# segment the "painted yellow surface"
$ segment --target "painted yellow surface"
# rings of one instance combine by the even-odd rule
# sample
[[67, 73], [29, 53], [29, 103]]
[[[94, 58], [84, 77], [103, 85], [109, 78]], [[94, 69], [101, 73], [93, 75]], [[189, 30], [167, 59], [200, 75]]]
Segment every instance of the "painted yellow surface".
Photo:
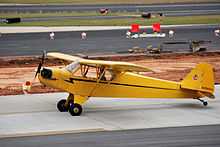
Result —
[[180, 82], [176, 82], [154, 78], [137, 74], [141, 71], [153, 71], [148, 68], [130, 63], [123, 62], [119, 62], [95, 60], [82, 59], [82, 58], [60, 53], [48, 53], [47, 55], [61, 59], [70, 61], [74, 61], [64, 68], [51, 68], [45, 67], [41, 69], [42, 63], [40, 63], [37, 72], [38, 78], [43, 85], [63, 90], [69, 93], [69, 95], [66, 100], [59, 101], [57, 106], [59, 111], [63, 112], [68, 110], [72, 116], [81, 115], [82, 109], [81, 105], [85, 103], [90, 97], [105, 98], [156, 98], [179, 99], [199, 99], [206, 107], [207, 103], [199, 98], [205, 97], [214, 98], [214, 77], [213, 68], [210, 64], [204, 63], [199, 64]]
[[[200, 64], [194, 69], [186, 77], [182, 82], [175, 82], [153, 78], [137, 74], [130, 72], [121, 72], [116, 75], [113, 80], [109, 81], [101, 80], [99, 81], [95, 78], [90, 78], [79, 76], [75, 76], [70, 72], [64, 69], [55, 68], [51, 68], [53, 74], [51, 79], [44, 79], [39, 73], [38, 77], [41, 82], [42, 83], [48, 86], [64, 90], [69, 93], [79, 96], [78, 100], [79, 99], [90, 97], [98, 97], [133, 98], [198, 98], [202, 96], [201, 93], [204, 93], [203, 97], [208, 95], [206, 94], [213, 94], [214, 90], [214, 81], [213, 74], [208, 70], [200, 70], [200, 68], [207, 68], [211, 70], [211, 66], [205, 63], [204, 64]], [[195, 73], [198, 77], [194, 77]]]
[[[50, 78], [42, 76], [42, 69], [40, 74], [37, 75], [41, 83], [47, 86], [63, 90], [69, 93], [68, 102], [70, 98], [79, 104], [83, 104], [89, 97], [116, 98], [173, 98], [177, 99], [190, 98], [199, 98], [206, 97], [214, 98], [214, 78], [213, 67], [209, 64], [205, 63], [201, 63], [196, 66], [181, 82], [176, 82], [149, 77], [138, 74], [133, 72], [144, 71], [151, 71], [150, 69], [145, 67], [129, 63], [123, 62], [104, 61], [98, 60], [92, 60], [84, 59], [77, 57], [60, 53], [48, 53], [47, 55], [61, 59], [70, 61], [74, 61], [73, 64], [68, 65], [66, 68], [44, 68], [51, 71]], [[106, 78], [107, 72], [109, 72], [110, 77]], [[87, 71], [92, 71], [93, 76]], [[93, 70], [90, 68], [94, 68]], [[82, 74], [75, 74], [80, 73]]]
[[199, 91], [204, 93], [204, 95], [208, 96], [210, 96], [206, 94], [213, 94], [214, 92], [214, 78], [213, 67], [210, 65], [206, 63], [200, 63], [202, 64], [198, 64], [186, 77], [181, 83], [181, 87], [186, 89], [190, 89]]

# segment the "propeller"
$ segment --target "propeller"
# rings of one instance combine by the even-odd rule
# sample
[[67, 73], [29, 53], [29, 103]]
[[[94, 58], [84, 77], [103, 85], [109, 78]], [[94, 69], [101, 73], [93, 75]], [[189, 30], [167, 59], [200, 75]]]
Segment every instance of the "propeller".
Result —
[[33, 80], [31, 81], [26, 81], [22, 86], [22, 87], [24, 94], [25, 94], [29, 93], [33, 85], [32, 85], [36, 78], [38, 73], [40, 73], [41, 67], [43, 66], [45, 58], [46, 58], [46, 51], [44, 50], [42, 55], [41, 60], [39, 64], [36, 72]]
[[41, 58], [41, 62], [39, 64], [36, 72], [34, 78], [34, 80], [39, 72], [40, 74], [41, 67], [43, 66], [45, 58], [46, 58], [46, 51], [44, 50]]

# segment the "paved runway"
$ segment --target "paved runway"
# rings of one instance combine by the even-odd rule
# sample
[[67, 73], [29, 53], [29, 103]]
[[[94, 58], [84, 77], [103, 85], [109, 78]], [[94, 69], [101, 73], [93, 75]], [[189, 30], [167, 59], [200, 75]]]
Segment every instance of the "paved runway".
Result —
[[[10, 6], [4, 5], [0, 5], [0, 12], [6, 13], [11, 12], [22, 13], [29, 12], [36, 13], [55, 12], [59, 12], [66, 11], [64, 12], [78, 11], [82, 12], [83, 11], [99, 11], [100, 8], [108, 8], [113, 12], [136, 12], [140, 14], [139, 16], [107, 16], [109, 15], [101, 16], [56, 16], [52, 17], [34, 18], [21, 18], [22, 23], [23, 22], [44, 21], [49, 21], [53, 20], [61, 21], [64, 19], [121, 19], [128, 18], [141, 17], [141, 13], [143, 12], [152, 13], [163, 13], [164, 16], [182, 16], [203, 15], [216, 15], [220, 14], [220, 3], [212, 3], [208, 4], [174, 4], [152, 5], [99, 5], [8, 5]], [[1, 20], [0, 18], [0, 22], [4, 20], [3, 16]]]
[[45, 135], [52, 134], [74, 133], [79, 132], [101, 131], [124, 130], [134, 129], [155, 128], [173, 127], [182, 126], [190, 126], [207, 125], [220, 124], [220, 119], [219, 115], [220, 111], [220, 87], [216, 86], [215, 95], [217, 99], [209, 100], [209, 104], [206, 108], [197, 100], [190, 99], [181, 100], [169, 99], [171, 100], [163, 99], [123, 99], [91, 98], [84, 106], [83, 104], [84, 111], [80, 117], [74, 117], [66, 112], [62, 113], [57, 111], [56, 104], [59, 99], [66, 98], [68, 94], [64, 93], [38, 94], [32, 95], [4, 96], [0, 97], [0, 138], [20, 136]]
[[84, 147], [88, 146], [97, 147], [104, 147], [102, 146], [109, 147], [148, 147], [146, 146], [156, 147], [160, 146], [167, 147], [187, 146], [194, 147], [192, 146], [209, 147], [220, 146], [220, 125], [211, 125], [207, 126], [182, 127], [172, 128], [153, 129], [133, 130], [121, 131], [105, 132], [85, 133], [60, 135], [44, 136], [30, 137], [12, 138], [0, 139], [0, 146], [5, 147], [9, 147], [13, 146], [20, 147], [34, 147], [38, 146], [43, 147], [73, 147], [71, 146]]
[[219, 11], [220, 7], [220, 3], [208, 3], [204, 4], [170, 4], [150, 5], [141, 4], [121, 5], [7, 5], [0, 5], [0, 12], [39, 12], [43, 13], [45, 12], [49, 12], [66, 11], [64, 12], [73, 11], [99, 11], [100, 8], [108, 8], [113, 12], [127, 11], [128, 12], [159, 12], [176, 13], [174, 12], [180, 13], [182, 10], [182, 13], [191, 12], [189, 11], [196, 12], [210, 12]]
[[[49, 33], [27, 33], [7, 34], [3, 34], [0, 38], [0, 56], [30, 55], [38, 55], [42, 53], [42, 50], [51, 51], [57, 51], [67, 53], [80, 53], [89, 54], [100, 53], [104, 54], [109, 53], [124, 52], [131, 48], [136, 47], [145, 48], [150, 45], [153, 45], [154, 47], [158, 47], [158, 44], [169, 41], [181, 41], [200, 40], [213, 41], [209, 44], [207, 44], [208, 50], [219, 50], [220, 42], [220, 38], [214, 35], [214, 30], [218, 28], [218, 25], [212, 25], [208, 26], [204, 25], [205, 26], [197, 26], [187, 27], [183, 26], [179, 27], [170, 27], [162, 28], [162, 32], [164, 32], [167, 34], [170, 29], [174, 30], [175, 32], [174, 38], [169, 38], [168, 35], [164, 38], [150, 38], [128, 39], [125, 36], [126, 30], [111, 30], [87, 31], [87, 40], [82, 40], [80, 35], [82, 31], [56, 32], [55, 33], [55, 40], [49, 40]], [[189, 44], [180, 44], [176, 45], [163, 45], [163, 50], [166, 51], [170, 50], [175, 52], [190, 51]], [[152, 33], [152, 29], [145, 29], [148, 33]]]
[[[21, 22], [31, 22], [48, 21], [61, 21], [65, 19], [65, 20], [70, 19], [88, 20], [99, 19], [118, 19], [137, 18], [141, 18], [141, 13], [140, 11], [139, 15], [127, 15], [117, 16], [105, 15], [87, 16], [60, 16], [42, 17], [25, 18], [21, 18]], [[220, 13], [220, 7], [219, 10], [194, 10], [186, 11], [188, 10], [180, 11], [158, 11], [158, 13], [163, 13], [164, 16], [172, 17], [181, 16], [193, 16], [198, 15], [196, 16], [205, 15], [219, 15]], [[2, 19], [0, 19], [0, 22], [4, 21], [6, 19], [4, 18]], [[156, 12], [152, 12], [152, 13], [154, 16]]]

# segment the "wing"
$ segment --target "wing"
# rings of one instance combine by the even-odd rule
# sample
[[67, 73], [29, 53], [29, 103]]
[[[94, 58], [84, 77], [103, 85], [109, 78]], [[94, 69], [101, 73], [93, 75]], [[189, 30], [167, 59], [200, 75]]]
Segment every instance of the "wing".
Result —
[[96, 66], [96, 67], [105, 66], [106, 68], [121, 72], [130, 71], [143, 72], [147, 72], [152, 71], [152, 70], [143, 66], [138, 65], [126, 62], [113, 61], [95, 60], [85, 59], [78, 57], [65, 54], [61, 53], [53, 52], [49, 53], [47, 53], [47, 56], [49, 56], [65, 60], [70, 61], [78, 61], [81, 65]]
[[48, 56], [60, 59], [70, 61], [74, 62], [73, 61], [84, 59], [76, 56], [73, 56], [66, 54], [55, 52], [49, 52], [51, 53], [47, 53], [47, 57]]

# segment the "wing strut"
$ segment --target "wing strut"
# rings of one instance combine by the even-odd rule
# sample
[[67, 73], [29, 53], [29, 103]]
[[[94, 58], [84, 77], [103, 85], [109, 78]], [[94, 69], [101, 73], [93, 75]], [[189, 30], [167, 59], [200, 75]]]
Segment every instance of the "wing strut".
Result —
[[98, 84], [104, 75], [106, 70], [104, 66], [100, 66], [102, 67], [96, 67], [97, 77], [97, 81], [95, 86], [94, 87], [91, 91], [88, 97], [90, 97], [96, 88], [97, 88]]

